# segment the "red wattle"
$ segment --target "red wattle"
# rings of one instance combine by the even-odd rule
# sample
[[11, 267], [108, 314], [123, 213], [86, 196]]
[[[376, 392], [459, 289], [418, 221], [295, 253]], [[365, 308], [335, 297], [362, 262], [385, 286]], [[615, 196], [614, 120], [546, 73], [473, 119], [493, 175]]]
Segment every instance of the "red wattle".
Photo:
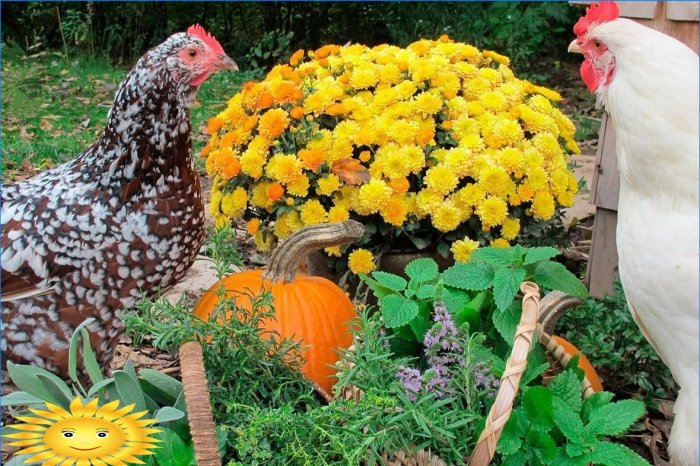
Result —
[[587, 87], [593, 95], [598, 87], [598, 78], [591, 63], [587, 60], [584, 60], [583, 64], [581, 65], [580, 72], [581, 77]]

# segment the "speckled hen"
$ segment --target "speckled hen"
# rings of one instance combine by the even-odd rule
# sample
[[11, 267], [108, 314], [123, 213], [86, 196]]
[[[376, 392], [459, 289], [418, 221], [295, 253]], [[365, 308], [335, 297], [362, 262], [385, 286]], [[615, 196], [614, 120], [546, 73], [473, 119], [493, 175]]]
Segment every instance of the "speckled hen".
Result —
[[134, 307], [141, 297], [172, 286], [185, 275], [199, 250], [204, 236], [204, 213], [199, 181], [192, 158], [190, 131], [190, 109], [198, 88], [212, 73], [221, 70], [238, 70], [235, 62], [225, 54], [217, 40], [197, 24], [183, 33], [175, 34], [143, 56], [119, 87], [103, 134], [95, 144], [75, 159], [21, 183], [3, 185], [2, 192], [2, 356], [4, 366], [7, 360], [42, 367], [63, 375], [67, 372], [68, 345], [74, 329], [89, 316], [97, 319], [89, 328], [100, 363], [106, 366], [123, 331], [122, 312]]

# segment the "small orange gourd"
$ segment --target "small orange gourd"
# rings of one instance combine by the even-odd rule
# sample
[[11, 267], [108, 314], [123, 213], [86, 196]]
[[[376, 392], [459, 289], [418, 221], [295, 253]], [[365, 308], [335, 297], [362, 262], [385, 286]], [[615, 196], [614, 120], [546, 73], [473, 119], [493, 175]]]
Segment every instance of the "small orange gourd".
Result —
[[593, 366], [583, 353], [575, 346], [564, 338], [557, 336], [552, 336], [552, 339], [562, 347], [566, 353], [573, 357], [577, 355], [579, 356], [578, 365], [581, 370], [583, 370], [594, 391], [597, 392], [603, 391], [603, 387], [599, 377]]
[[218, 292], [222, 285], [226, 289], [228, 298], [237, 298], [236, 305], [249, 310], [252, 304], [250, 296], [265, 290], [271, 291], [275, 315], [275, 319], [265, 319], [262, 331], [275, 331], [283, 338], [292, 338], [301, 344], [301, 354], [305, 361], [301, 369], [303, 374], [314, 383], [323, 396], [330, 400], [336, 370], [329, 366], [339, 361], [338, 348], [347, 348], [352, 345], [352, 337], [348, 323], [357, 317], [355, 306], [345, 293], [334, 283], [324, 278], [298, 273], [299, 264], [309, 253], [323, 248], [350, 243], [360, 239], [364, 233], [364, 228], [359, 222], [348, 220], [341, 223], [329, 223], [305, 227], [286, 238], [273, 252], [268, 265], [265, 269], [249, 270], [230, 275], [213, 285], [204, 295], [194, 310], [195, 315], [206, 321], [217, 305], [219, 299]]

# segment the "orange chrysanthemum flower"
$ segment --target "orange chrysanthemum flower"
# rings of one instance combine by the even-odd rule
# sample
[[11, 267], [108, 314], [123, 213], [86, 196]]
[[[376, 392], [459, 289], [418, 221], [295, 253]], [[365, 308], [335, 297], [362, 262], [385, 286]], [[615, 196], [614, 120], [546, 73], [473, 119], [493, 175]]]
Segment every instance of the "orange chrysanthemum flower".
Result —
[[276, 201], [281, 200], [284, 195], [285, 191], [283, 186], [279, 183], [273, 183], [268, 190], [268, 196], [271, 200]]
[[320, 149], [302, 149], [297, 154], [302, 163], [302, 166], [307, 169], [313, 171], [317, 171], [319, 167], [324, 160], [324, 152]]
[[213, 134], [219, 131], [223, 126], [225, 122], [224, 120], [223, 120], [217, 116], [210, 118], [207, 123], [207, 130], [209, 134]]
[[295, 66], [299, 64], [303, 58], [304, 56], [304, 49], [300, 49], [295, 52], [291, 56], [289, 61], [290, 65]]
[[290, 110], [290, 116], [296, 119], [299, 119], [303, 117], [304, 113], [303, 107], [297, 106]]

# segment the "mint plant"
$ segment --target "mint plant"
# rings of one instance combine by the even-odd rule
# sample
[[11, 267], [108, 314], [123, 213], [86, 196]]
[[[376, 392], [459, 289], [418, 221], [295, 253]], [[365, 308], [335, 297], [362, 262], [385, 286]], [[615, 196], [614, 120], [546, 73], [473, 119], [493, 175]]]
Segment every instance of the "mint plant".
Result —
[[580, 280], [560, 263], [549, 260], [560, 253], [557, 249], [549, 247], [524, 248], [518, 244], [510, 248], [483, 247], [475, 250], [468, 263], [459, 263], [440, 273], [436, 262], [429, 258], [416, 259], [406, 266], [405, 273], [408, 280], [400, 276], [380, 271], [373, 272], [371, 276], [361, 275], [361, 279], [367, 284], [378, 299], [385, 326], [393, 331], [401, 338], [410, 342], [421, 342], [430, 325], [430, 314], [436, 300], [443, 302], [459, 326], [468, 322], [471, 331], [481, 331], [489, 335], [494, 327], [505, 341], [511, 343], [520, 317], [520, 303], [515, 299], [521, 283], [526, 280], [534, 281], [545, 290], [560, 290], [577, 297], [586, 297], [587, 290]]
[[645, 413], [644, 404], [636, 400], [625, 400], [612, 402], [613, 394], [609, 392], [599, 392], [582, 401], [580, 375], [570, 368], [560, 374], [547, 386], [534, 386], [525, 388], [518, 408], [514, 409], [498, 443], [497, 452], [502, 456], [502, 466], [584, 466], [593, 465], [616, 466], [650, 466], [645, 460], [632, 450], [621, 444], [611, 442], [606, 438], [619, 436]]

